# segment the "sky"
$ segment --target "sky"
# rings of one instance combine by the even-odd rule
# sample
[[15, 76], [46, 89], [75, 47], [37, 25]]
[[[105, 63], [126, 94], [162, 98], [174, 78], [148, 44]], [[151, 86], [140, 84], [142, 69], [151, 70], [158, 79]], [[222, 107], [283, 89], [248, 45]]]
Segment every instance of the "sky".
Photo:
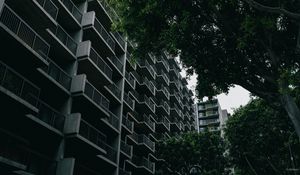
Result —
[[[232, 88], [231, 87], [228, 94], [221, 94], [217, 96], [217, 98], [219, 101], [220, 105], [222, 109], [226, 109], [230, 114], [233, 114], [234, 109], [238, 108], [238, 107], [246, 105], [249, 102], [250, 98], [250, 92], [240, 86], [236, 86]], [[196, 79], [196, 75], [192, 75], [188, 81], [188, 88], [193, 89], [191, 90], [195, 89], [196, 84], [197, 80]], [[186, 74], [184, 70], [181, 73], [181, 74], [184, 78]]]

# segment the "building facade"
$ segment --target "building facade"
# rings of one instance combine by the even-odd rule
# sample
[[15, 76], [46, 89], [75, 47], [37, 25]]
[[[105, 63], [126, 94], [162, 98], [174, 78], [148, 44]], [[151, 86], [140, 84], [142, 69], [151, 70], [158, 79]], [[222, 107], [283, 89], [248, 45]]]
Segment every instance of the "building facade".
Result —
[[222, 110], [220, 105], [217, 99], [212, 99], [202, 102], [197, 103], [199, 104], [195, 104], [195, 111], [197, 118], [197, 127], [199, 132], [203, 131], [207, 129], [209, 131], [221, 131], [222, 129], [225, 125], [228, 118], [228, 115], [227, 110]]
[[132, 47], [119, 33], [110, 31], [112, 22], [117, 16], [111, 7], [103, 0], [0, 0], [0, 53], [0, 97], [2, 121], [0, 123], [0, 174], [48, 175], [127, 175], [154, 174], [161, 161], [155, 151], [155, 142], [183, 132], [196, 130], [192, 93], [187, 87], [187, 81], [179, 75], [180, 68], [175, 59], [164, 53], [158, 56], [149, 53], [143, 58], [132, 61], [130, 54]]

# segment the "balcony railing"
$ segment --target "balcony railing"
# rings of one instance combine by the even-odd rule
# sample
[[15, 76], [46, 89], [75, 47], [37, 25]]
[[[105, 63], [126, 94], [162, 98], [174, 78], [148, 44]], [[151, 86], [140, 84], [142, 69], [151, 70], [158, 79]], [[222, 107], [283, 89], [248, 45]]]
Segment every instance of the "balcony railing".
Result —
[[154, 129], [155, 125], [155, 124], [151, 119], [151, 115], [147, 116], [145, 113], [142, 117], [141, 115], [141, 120], [139, 121], [145, 122], [150, 128]]
[[113, 39], [106, 30], [97, 18], [95, 18], [94, 26], [99, 33], [103, 39], [108, 45], [111, 49], [113, 52], [115, 49], [115, 41]]
[[134, 104], [134, 100], [132, 99], [131, 98], [127, 93], [124, 93], [124, 100], [133, 110]]
[[151, 148], [151, 150], [154, 150], [155, 146], [155, 143], [150, 140], [146, 135], [142, 134], [141, 134], [139, 135], [138, 136], [138, 141], [139, 143], [143, 143], [147, 145], [147, 146]]
[[6, 26], [9, 30], [15, 34], [31, 48], [38, 53], [42, 53], [41, 56], [47, 56], [43, 58], [45, 59], [49, 59], [47, 57], [49, 53], [50, 47], [50, 45], [43, 39], [25, 22], [11, 9], [5, 4], [4, 5], [2, 11], [0, 15], [0, 22]]
[[130, 83], [133, 88], [134, 86], [135, 79], [132, 75], [132, 73], [125, 72], [125, 76], [126, 80]]
[[119, 175], [131, 175], [131, 173], [126, 171], [123, 169], [119, 168]]
[[147, 159], [143, 157], [138, 157], [134, 155], [132, 158], [132, 161], [135, 165], [139, 166], [143, 166], [152, 172], [154, 171], [154, 163], [151, 162]]
[[149, 63], [147, 60], [139, 60], [138, 62], [140, 66], [145, 67], [146, 67], [146, 68], [154, 78], [155, 75], [155, 72], [153, 68]]
[[108, 118], [104, 118], [104, 120], [105, 120], [110, 124], [117, 130], [119, 130], [119, 119], [114, 113], [110, 112], [110, 116]]
[[101, 132], [97, 129], [88, 123], [83, 120], [81, 120], [79, 134], [90, 141], [98, 146], [103, 149], [105, 149], [106, 136]]
[[135, 60], [132, 58], [130, 53], [128, 51], [126, 54], [127, 58], [126, 58], [128, 61], [130, 65], [133, 69], [136, 69], [136, 60]]
[[42, 121], [53, 127], [58, 130], [62, 132], [64, 127], [65, 117], [57, 111], [45, 103], [41, 101], [39, 101], [39, 112], [37, 116], [36, 117]]
[[146, 96], [147, 95], [145, 95], [141, 97], [140, 100], [141, 102], [145, 102], [153, 112], [155, 109], [155, 105], [151, 98]]
[[158, 117], [157, 116], [156, 121], [162, 123], [166, 126], [169, 127], [170, 125], [170, 121], [165, 117], [160, 116], [162, 117]]
[[149, 88], [152, 93], [154, 93], [155, 89], [155, 88], [152, 82], [147, 79], [149, 78], [145, 77], [144, 76], [144, 81], [143, 81], [145, 85]]
[[112, 33], [113, 35], [119, 43], [124, 50], [125, 47], [126, 41], [125, 43], [123, 36], [121, 36], [119, 32], [114, 32]]
[[99, 69], [100, 67], [100, 70], [104, 72], [109, 79], [112, 79], [112, 75], [113, 71], [112, 70], [108, 65], [109, 64], [106, 64], [102, 57], [92, 48], [91, 47], [90, 54], [90, 59], [96, 64]]
[[158, 76], [162, 76], [166, 83], [169, 84], [169, 79], [167, 75], [162, 71], [161, 70], [158, 74]]
[[59, 9], [56, 6], [51, 0], [37, 0], [37, 1], [41, 6], [52, 18], [56, 20], [58, 12]]
[[170, 108], [166, 101], [164, 101], [162, 102], [161, 100], [161, 104], [168, 113], [170, 112]]
[[123, 72], [123, 64], [120, 59], [116, 56], [115, 55], [109, 58], [117, 68], [120, 72]]
[[157, 61], [162, 62], [163, 65], [165, 66], [166, 70], [169, 70], [169, 65], [164, 59], [162, 56], [156, 57], [157, 59]]
[[86, 81], [84, 93], [85, 94], [98, 105], [102, 107], [106, 110], [107, 110], [108, 112], [109, 108], [110, 101], [105, 97], [93, 86], [87, 81]]
[[119, 20], [119, 18], [117, 14], [113, 8], [105, 1], [107, 0], [96, 0], [101, 3], [101, 4], [108, 14], [113, 21], [115, 21]]
[[113, 92], [114, 95], [119, 99], [121, 99], [121, 91], [117, 85], [113, 83], [113, 84], [107, 86], [110, 91]]
[[79, 23], [80, 24], [81, 24], [82, 16], [83, 16], [81, 12], [77, 7], [72, 1], [73, 0], [60, 0], [65, 6], [74, 17]]
[[127, 119], [128, 118], [123, 115], [122, 122], [123, 125], [127, 127], [125, 128], [127, 128], [132, 131], [133, 129], [133, 122]]
[[6, 89], [23, 99], [35, 107], [37, 107], [38, 103], [38, 99], [40, 94], [40, 89], [36, 86], [27, 80], [12, 69], [8, 67], [8, 66], [1, 62], [0, 63], [0, 86], [1, 86]]
[[122, 151], [126, 154], [130, 156], [131, 156], [132, 150], [132, 146], [129, 145], [122, 140], [121, 139], [120, 147], [121, 151]]
[[174, 72], [177, 78], [178, 76], [179, 78], [179, 74], [180, 74], [178, 70], [178, 67], [177, 69], [175, 65], [173, 65], [172, 67], [171, 65], [170, 71], [174, 71]]
[[61, 85], [68, 90], [70, 90], [71, 85], [72, 77], [69, 75], [62, 69], [52, 61], [49, 60], [49, 66], [42, 69], [55, 80]]
[[30, 156], [31, 153], [27, 150], [21, 147], [16, 146], [18, 145], [13, 144], [7, 140], [8, 141], [4, 140], [2, 141], [6, 141], [2, 144], [0, 144], [0, 157], [4, 157], [5, 158], [23, 165], [26, 168], [25, 166], [28, 164]]
[[77, 48], [77, 44], [73, 39], [61, 26], [57, 25], [57, 27], [55, 28], [51, 28], [51, 30], [60, 41], [75, 55], [76, 55]]
[[105, 149], [107, 153], [106, 152], [106, 157], [113, 162], [116, 163], [117, 159], [117, 153], [116, 149], [111, 146], [107, 144], [105, 144]]

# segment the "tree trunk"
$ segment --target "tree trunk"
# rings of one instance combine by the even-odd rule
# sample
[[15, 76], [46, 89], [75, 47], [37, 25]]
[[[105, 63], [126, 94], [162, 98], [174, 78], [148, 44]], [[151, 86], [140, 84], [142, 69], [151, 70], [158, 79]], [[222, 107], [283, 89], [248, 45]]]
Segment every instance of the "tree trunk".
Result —
[[296, 132], [300, 140], [300, 111], [295, 101], [291, 96], [287, 94], [283, 94], [282, 96], [281, 94], [281, 102], [284, 108], [288, 114], [289, 118], [291, 119], [294, 126]]

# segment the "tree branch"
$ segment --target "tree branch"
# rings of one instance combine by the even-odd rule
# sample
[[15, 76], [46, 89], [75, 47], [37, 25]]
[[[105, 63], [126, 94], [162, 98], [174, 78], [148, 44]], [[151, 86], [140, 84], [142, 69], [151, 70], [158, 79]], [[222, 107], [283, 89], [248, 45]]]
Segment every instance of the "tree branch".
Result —
[[244, 155], [246, 161], [252, 172], [256, 175], [259, 175], [257, 173], [248, 159], [246, 155]]
[[258, 10], [267, 12], [271, 13], [282, 14], [287, 16], [296, 20], [300, 20], [300, 14], [291, 12], [287, 10], [280, 7], [272, 7], [261, 4], [253, 0], [243, 0], [247, 3], [254, 8]]

